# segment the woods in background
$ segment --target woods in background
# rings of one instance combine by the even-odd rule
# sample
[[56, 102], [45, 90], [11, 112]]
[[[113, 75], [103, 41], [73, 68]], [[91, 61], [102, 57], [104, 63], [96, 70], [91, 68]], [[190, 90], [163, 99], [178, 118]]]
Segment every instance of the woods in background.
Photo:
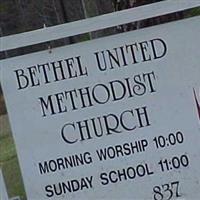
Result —
[[[68, 22], [69, 22], [99, 15], [130, 8], [160, 1], [163, 0], [5, 0], [0, 0], [0, 35], [3, 36], [37, 29], [42, 28], [45, 23], [46, 27]], [[180, 18], [182, 14], [173, 14], [166, 17], [163, 17], [151, 20], [145, 20], [142, 24], [135, 26], [127, 28], [129, 29], [133, 29], [161, 22], [162, 21], [171, 20], [175, 18]], [[114, 33], [113, 32], [113, 29], [108, 29], [97, 33], [92, 35], [94, 38]], [[72, 39], [69, 43], [77, 41]]]
[[[163, 0], [5, 0], [0, 0], [0, 37], [19, 33], [38, 29], [51, 26], [74, 21], [113, 12], [118, 11], [151, 3], [162, 1]], [[182, 13], [176, 13], [169, 15], [127, 24], [120, 26], [97, 31], [91, 33], [67, 38], [57, 41], [53, 41], [49, 43], [42, 44], [11, 51], [7, 52], [0, 52], [0, 59], [21, 55], [32, 52], [45, 49], [49, 46], [54, 47], [79, 42], [85, 40], [115, 34], [113, 33], [123, 32], [166, 22], [182, 18]]]

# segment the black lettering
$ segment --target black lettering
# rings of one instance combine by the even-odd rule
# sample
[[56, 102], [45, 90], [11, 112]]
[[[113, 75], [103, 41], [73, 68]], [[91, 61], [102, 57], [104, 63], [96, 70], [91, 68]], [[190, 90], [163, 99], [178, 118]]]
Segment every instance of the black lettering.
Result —
[[117, 51], [117, 48], [114, 48], [115, 54], [115, 55], [110, 52], [112, 51], [108, 50], [107, 49], [108, 56], [110, 63], [110, 64], [112, 70], [114, 68], [113, 64], [113, 60], [115, 64], [117, 64], [118, 67], [120, 67], [120, 63], [119, 58]]
[[[108, 102], [110, 98], [110, 94], [109, 90], [106, 85], [102, 84], [98, 84], [94, 86], [92, 92], [93, 99], [99, 104], [104, 104]], [[96, 93], [97, 88], [102, 88], [102, 90], [100, 90], [99, 94], [100, 94], [98, 98], [97, 92], [98, 93], [97, 91]], [[103, 98], [104, 96], [104, 99], [100, 99], [101, 96]], [[106, 95], [101, 95], [104, 93]]]
[[57, 81], [64, 80], [66, 79], [62, 63], [63, 63], [63, 60], [58, 60], [60, 61], [51, 62], [51, 64], [53, 68], [54, 75], [55, 81], [54, 79], [55, 83]]
[[[158, 59], [161, 58], [165, 56], [167, 52], [167, 46], [165, 42], [163, 42], [165, 41], [159, 38], [151, 40], [150, 41], [152, 47], [154, 58], [154, 59]], [[156, 49], [161, 49], [161, 47], [163, 48], [163, 52], [160, 51], [162, 50], [159, 51], [160, 55], [158, 55], [158, 51], [157, 53]], [[156, 48], [156, 43], [157, 45], [159, 44], [160, 46]]]
[[[125, 116], [125, 115], [129, 115], [133, 117], [134, 117], [134, 115], [133, 110], [127, 110], [123, 112], [120, 117], [120, 123], [123, 128], [128, 131], [132, 131], [132, 130], [136, 129], [136, 124], [134, 127], [134, 125], [131, 127], [127, 127], [129, 126], [125, 124], [126, 121], [130, 121], [126, 119]], [[124, 119], [125, 117], [125, 121]]]
[[16, 75], [17, 79], [18, 86], [18, 90], [27, 88], [29, 84], [29, 80], [27, 76], [25, 74], [23, 69], [19, 69], [14, 71]]
[[99, 52], [94, 53], [96, 58], [97, 64], [98, 67], [100, 71], [105, 71], [107, 69], [107, 65], [104, 53], [104, 51], [101, 51], [101, 52], [103, 59], [104, 63], [103, 61], [104, 65], [105, 66], [102, 66], [99, 56]]
[[45, 117], [47, 116], [46, 111], [49, 111], [51, 115], [53, 115], [57, 113], [55, 112], [52, 98], [52, 95], [49, 95], [46, 100], [46, 102], [43, 97], [39, 97], [40, 105], [42, 109], [42, 116]]
[[105, 173], [101, 173], [100, 176], [101, 181], [102, 179], [101, 183], [102, 185], [106, 185], [110, 182], [109, 181], [107, 177], [107, 174]]
[[[113, 99], [113, 101], [118, 101], [124, 98], [124, 97], [126, 93], [126, 88], [122, 81], [118, 80], [113, 80], [115, 81], [111, 81], [110, 83]], [[117, 93], [118, 90], [118, 95]], [[118, 84], [118, 88], [117, 86]]]
[[79, 72], [80, 72], [80, 76], [88, 76], [88, 72], [86, 66], [84, 69], [82, 66], [81, 62], [81, 58], [82, 57], [78, 56], [74, 58], [77, 60]]
[[39, 163], [39, 168], [40, 174], [44, 174], [49, 173], [49, 169], [47, 161], [44, 161], [43, 166], [42, 163]]
[[138, 63], [138, 61], [135, 54], [135, 48], [137, 52], [138, 50], [138, 48], [137, 43], [133, 43], [135, 44], [126, 45], [127, 54], [130, 48], [130, 50], [132, 59], [132, 63], [134, 64]]
[[[145, 107], [134, 109], [136, 110], [139, 122], [139, 126], [140, 124], [139, 128], [141, 128], [145, 126], [150, 126], [149, 118], [148, 115], [147, 111], [147, 107], [145, 105]], [[144, 116], [144, 119], [143, 117], [144, 120], [142, 120], [142, 116]]]
[[74, 58], [67, 58], [69, 59], [65, 59], [65, 63], [66, 62], [69, 75], [69, 78], [73, 78], [77, 77], [77, 72], [74, 68]]
[[142, 83], [141, 76], [139, 75], [135, 75], [134, 77], [134, 81], [136, 84], [136, 86], [135, 84], [133, 88], [134, 94], [135, 94], [139, 96], [141, 96], [145, 94], [146, 92], [146, 87], [144, 83]]
[[40, 85], [39, 80], [40, 79], [36, 79], [36, 73], [37, 71], [36, 66], [31, 66], [33, 67], [29, 67], [27, 68], [30, 76], [31, 83], [31, 87], [38, 86]]
[[71, 131], [66, 132], [66, 128], [68, 127], [72, 127], [73, 130], [75, 130], [75, 126], [74, 123], [68, 123], [64, 125], [61, 130], [61, 136], [64, 141], [69, 144], [73, 144], [77, 142], [79, 140], [77, 139], [69, 140], [69, 138], [67, 137], [70, 132], [71, 134]]
[[47, 198], [48, 196], [49, 198], [54, 196], [54, 193], [51, 185], [47, 185], [45, 188]]
[[118, 131], [119, 124], [119, 120], [117, 116], [113, 114], [109, 114], [105, 116], [103, 116], [105, 122], [106, 130], [108, 135], [114, 133], [120, 133], [123, 131], [119, 130]]
[[143, 74], [144, 81], [146, 82], [146, 78], [147, 76], [147, 81], [149, 85], [150, 89], [150, 93], [156, 92], [153, 82], [153, 80], [157, 80], [156, 79], [154, 72], [153, 71], [150, 73]]
[[142, 55], [143, 61], [144, 62], [152, 60], [151, 59], [151, 55], [146, 53], [148, 52], [148, 42], [146, 41], [142, 42], [139, 43]]

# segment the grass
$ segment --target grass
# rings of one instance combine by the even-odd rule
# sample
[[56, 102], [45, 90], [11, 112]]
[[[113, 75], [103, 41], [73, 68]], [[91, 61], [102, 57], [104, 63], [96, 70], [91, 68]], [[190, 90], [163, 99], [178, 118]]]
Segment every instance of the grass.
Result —
[[8, 135], [0, 137], [0, 163], [2, 163], [10, 160], [14, 158], [15, 156], [16, 158], [16, 152], [14, 144], [13, 139], [11, 136]]
[[184, 16], [185, 18], [190, 17], [196, 16], [200, 15], [200, 7], [198, 7], [196, 8], [190, 9], [184, 12]]
[[6, 114], [6, 110], [5, 103], [3, 97], [3, 95], [0, 95], [0, 115], [5, 114]]
[[18, 157], [15, 157], [10, 160], [3, 163], [2, 165], [3, 173], [5, 178], [5, 182], [7, 187], [7, 190], [9, 197], [20, 196], [22, 200], [25, 200], [25, 192], [23, 187], [23, 183], [22, 180], [18, 163], [17, 158]]
[[3, 173], [4, 175], [5, 181], [7, 188], [7, 190], [9, 197], [20, 196], [22, 200], [25, 200], [25, 193], [21, 176], [18, 162], [16, 154], [15, 146], [11, 134], [6, 134], [8, 135], [1, 135], [0, 138], [0, 165], [2, 168]]

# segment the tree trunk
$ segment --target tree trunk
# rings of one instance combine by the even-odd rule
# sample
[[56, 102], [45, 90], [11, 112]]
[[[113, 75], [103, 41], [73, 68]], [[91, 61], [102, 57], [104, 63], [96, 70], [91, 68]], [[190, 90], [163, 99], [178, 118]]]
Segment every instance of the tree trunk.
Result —
[[[183, 18], [183, 13], [181, 12], [177, 13], [169, 14], [168, 15], [156, 17], [150, 19], [144, 20], [141, 22], [140, 23], [140, 27], [145, 27], [159, 24], [172, 21], [175, 20]], [[136, 0], [135, 5], [135, 6], [139, 6], [147, 4], [159, 2], [164, 0]]]
[[[114, 11], [114, 9], [113, 5], [112, 0], [84, 0], [87, 13], [87, 14], [88, 17], [92, 17], [104, 14], [109, 13]], [[115, 28], [109, 28], [107, 29], [101, 30], [93, 32], [92, 31], [92, 35], [91, 33], [92, 38], [96, 38], [113, 34], [116, 32]]]
[[[140, 22], [130, 23], [129, 24], [120, 26], [120, 31], [122, 32], [136, 29], [140, 28], [154, 25], [159, 24], [166, 22], [168, 22], [179, 19], [183, 18], [183, 16], [182, 12], [178, 12], [180, 13], [175, 13], [164, 16], [157, 17], [141, 21]], [[159, 2], [164, 0], [113, 0], [114, 5], [115, 3], [115, 8], [117, 11], [119, 10], [128, 9], [126, 8], [141, 6], [147, 4]]]

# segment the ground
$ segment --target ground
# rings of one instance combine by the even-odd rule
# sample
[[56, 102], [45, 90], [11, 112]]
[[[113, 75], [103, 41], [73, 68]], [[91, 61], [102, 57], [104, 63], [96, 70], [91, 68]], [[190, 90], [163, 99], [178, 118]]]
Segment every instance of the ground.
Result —
[[6, 110], [5, 105], [3, 101], [3, 97], [1, 95], [0, 98], [0, 167], [2, 167], [3, 173], [5, 180], [9, 197], [20, 196], [22, 200], [25, 200], [25, 194], [24, 190], [18, 162], [14, 142], [12, 136], [7, 114], [6, 115]]

